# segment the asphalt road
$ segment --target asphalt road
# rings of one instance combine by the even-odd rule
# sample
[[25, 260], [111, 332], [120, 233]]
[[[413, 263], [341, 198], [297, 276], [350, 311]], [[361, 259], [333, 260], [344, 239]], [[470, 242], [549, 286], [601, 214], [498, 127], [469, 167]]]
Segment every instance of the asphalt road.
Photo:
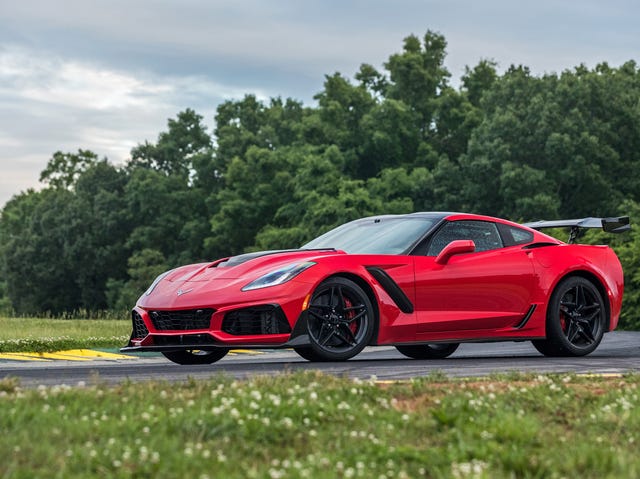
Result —
[[132, 381], [158, 380], [179, 381], [191, 378], [201, 379], [214, 377], [221, 374], [241, 379], [257, 375], [273, 375], [287, 371], [320, 370], [326, 373], [364, 379], [375, 377], [380, 380], [394, 380], [425, 376], [435, 372], [457, 377], [485, 376], [493, 373], [522, 372], [572, 372], [580, 374], [613, 374], [629, 372], [640, 372], [640, 332], [614, 332], [606, 335], [598, 349], [589, 356], [578, 358], [547, 358], [542, 356], [528, 343], [498, 343], [464, 344], [449, 358], [442, 360], [415, 360], [406, 358], [391, 347], [368, 348], [352, 360], [338, 363], [309, 363], [290, 350], [267, 351], [259, 355], [242, 355], [228, 356], [215, 364], [202, 366], [181, 366], [172, 363], [162, 357], [149, 357], [121, 360], [101, 360], [79, 363], [68, 361], [34, 362], [20, 362], [6, 361], [0, 362], [0, 378], [17, 377], [23, 386], [32, 387], [39, 385], [76, 385], [82, 382], [88, 384], [94, 381], [117, 383], [128, 379]]

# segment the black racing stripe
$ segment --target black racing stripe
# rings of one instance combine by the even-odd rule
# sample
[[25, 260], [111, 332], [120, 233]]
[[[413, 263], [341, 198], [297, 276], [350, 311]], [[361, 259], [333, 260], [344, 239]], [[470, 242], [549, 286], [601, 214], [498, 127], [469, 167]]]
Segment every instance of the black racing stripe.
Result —
[[381, 268], [377, 267], [366, 267], [367, 271], [376, 279], [402, 312], [407, 313], [413, 313], [414, 310], [414, 306], [410, 300], [399, 286], [388, 274], [388, 273]]
[[264, 256], [285, 253], [289, 253], [321, 251], [336, 251], [332, 248], [319, 248], [315, 249], [297, 249], [275, 250], [263, 251], [243, 254], [228, 258], [227, 260], [217, 264], [216, 267], [220, 268], [237, 266], [250, 260]]

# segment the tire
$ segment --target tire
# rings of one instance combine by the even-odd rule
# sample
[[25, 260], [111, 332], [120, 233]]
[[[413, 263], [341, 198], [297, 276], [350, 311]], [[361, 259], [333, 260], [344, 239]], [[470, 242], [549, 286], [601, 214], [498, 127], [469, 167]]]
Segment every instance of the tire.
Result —
[[350, 359], [359, 353], [370, 343], [374, 329], [374, 310], [367, 294], [353, 281], [340, 277], [335, 277], [324, 282], [317, 288], [312, 297], [307, 312], [307, 330], [310, 341], [310, 346], [296, 348], [296, 352], [306, 359], [313, 361], [342, 361]]
[[313, 362], [323, 361], [324, 360], [322, 356], [314, 352], [314, 350], [310, 347], [293, 347], [294, 350], [298, 355], [307, 360]]
[[531, 341], [538, 351], [547, 356], [584, 356], [594, 351], [601, 342], [606, 328], [607, 320], [606, 305], [598, 289], [592, 282], [585, 278], [576, 276], [567, 278], [561, 281], [552, 294], [547, 308], [546, 329], [546, 339]]
[[455, 352], [459, 346], [459, 343], [436, 343], [432, 344], [396, 346], [397, 351], [410, 358], [417, 359], [443, 359], [449, 356]]
[[221, 348], [212, 351], [196, 350], [187, 350], [163, 352], [162, 353], [165, 357], [175, 363], [182, 365], [187, 365], [210, 364], [222, 359], [228, 353], [228, 349]]

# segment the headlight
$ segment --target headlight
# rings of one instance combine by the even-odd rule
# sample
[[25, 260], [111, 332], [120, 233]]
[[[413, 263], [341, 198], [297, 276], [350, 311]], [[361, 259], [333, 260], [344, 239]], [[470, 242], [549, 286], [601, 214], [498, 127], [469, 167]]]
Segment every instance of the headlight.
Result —
[[162, 280], [174, 270], [169, 270], [159, 275], [153, 282], [149, 287], [145, 293], [146, 296], [148, 296], [152, 293], [155, 288], [159, 283]]
[[268, 273], [253, 281], [242, 288], [242, 291], [248, 291], [273, 286], [282, 284], [290, 280], [316, 263], [308, 261], [310, 262], [295, 263], [285, 266], [277, 270]]

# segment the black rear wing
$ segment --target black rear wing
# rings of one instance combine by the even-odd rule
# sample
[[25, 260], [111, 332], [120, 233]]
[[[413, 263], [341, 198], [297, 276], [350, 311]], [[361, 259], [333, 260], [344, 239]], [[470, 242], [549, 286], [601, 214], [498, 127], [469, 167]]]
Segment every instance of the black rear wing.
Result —
[[598, 218], [591, 217], [579, 219], [544, 221], [540, 221], [529, 223], [525, 223], [524, 226], [538, 230], [550, 228], [557, 228], [570, 227], [571, 231], [568, 243], [573, 243], [577, 238], [581, 229], [592, 228], [602, 228], [605, 232], [619, 234], [630, 230], [630, 220], [628, 216], [620, 217]]

